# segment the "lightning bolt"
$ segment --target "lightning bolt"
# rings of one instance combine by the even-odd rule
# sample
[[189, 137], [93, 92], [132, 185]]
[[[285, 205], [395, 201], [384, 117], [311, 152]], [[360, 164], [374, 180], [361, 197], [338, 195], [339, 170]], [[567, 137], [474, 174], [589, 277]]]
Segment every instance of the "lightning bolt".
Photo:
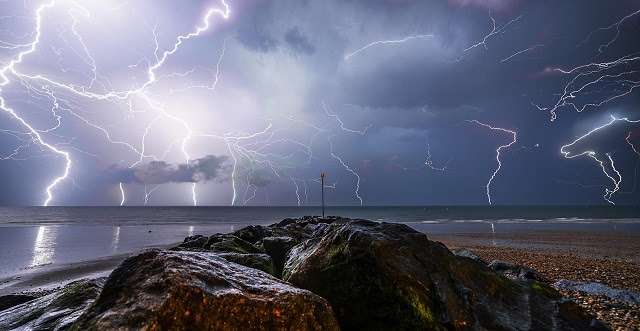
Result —
[[458, 62], [464, 58], [465, 53], [474, 49], [478, 47], [482, 46], [486, 49], [488, 49], [486, 44], [488, 39], [495, 35], [504, 33], [508, 32], [507, 28], [512, 24], [518, 21], [522, 16], [519, 16], [509, 21], [504, 23], [498, 24], [489, 11], [489, 17], [492, 22], [492, 30], [486, 35], [480, 41], [475, 44], [469, 46], [461, 51], [458, 58], [453, 60], [444, 61], [448, 63], [453, 63]]
[[[579, 66], [569, 70], [565, 70], [561, 68], [547, 68], [546, 72], [555, 72], [568, 75], [575, 75], [565, 87], [563, 92], [554, 106], [540, 109], [550, 109], [551, 121], [555, 121], [557, 117], [556, 111], [562, 107], [569, 106], [579, 113], [590, 107], [599, 107], [604, 104], [632, 93], [640, 84], [637, 75], [640, 70], [626, 69], [640, 63], [640, 53], [632, 53], [612, 61], [604, 62], [593, 62]], [[600, 53], [616, 41], [621, 32], [621, 25], [628, 19], [640, 14], [640, 10], [631, 13], [607, 27], [603, 27], [591, 32], [578, 46], [579, 47], [588, 41], [597, 32], [609, 30], [615, 27], [617, 33], [606, 43], [600, 45], [598, 49]], [[578, 106], [574, 100], [579, 97], [584, 97], [590, 94], [596, 94], [594, 101], [586, 101], [582, 106]], [[598, 94], [603, 94], [600, 98]]]
[[373, 42], [351, 53], [347, 54], [344, 58], [345, 61], [357, 54], [373, 46], [384, 44], [392, 44], [403, 43], [409, 41], [413, 39], [426, 38], [431, 38], [436, 36], [432, 34], [427, 34], [425, 35], [414, 35], [406, 37], [402, 39], [396, 40], [382, 40]]
[[329, 137], [328, 139], [327, 139], [330, 145], [330, 152], [333, 158], [334, 158], [339, 161], [340, 164], [349, 172], [355, 176], [357, 180], [355, 194], [361, 205], [363, 204], [363, 199], [360, 197], [359, 192], [361, 179], [358, 173], [357, 173], [353, 170], [347, 165], [344, 162], [341, 157], [337, 156], [334, 152], [334, 147], [333, 143]]
[[[55, 0], [37, 7], [35, 18], [36, 23], [34, 40], [28, 45], [8, 44], [1, 41], [0, 46], [9, 45], [11, 49], [28, 48], [18, 54], [10, 62], [0, 69], [0, 108], [7, 112], [15, 119], [28, 129], [31, 142], [27, 144], [36, 143], [65, 158], [66, 162], [64, 174], [56, 178], [46, 189], [47, 198], [43, 205], [47, 206], [53, 199], [53, 189], [63, 181], [69, 177], [72, 161], [70, 153], [56, 147], [57, 145], [46, 142], [40, 133], [53, 131], [60, 126], [61, 117], [57, 114], [56, 110], [64, 110], [90, 126], [103, 132], [109, 142], [126, 146], [140, 157], [131, 167], [135, 166], [148, 157], [158, 158], [151, 155], [147, 155], [145, 149], [145, 138], [156, 121], [163, 117], [169, 118], [183, 125], [188, 134], [182, 139], [182, 150], [188, 164], [191, 158], [187, 150], [187, 145], [193, 133], [186, 121], [166, 111], [161, 104], [152, 99], [150, 89], [162, 78], [176, 75], [158, 76], [156, 72], [160, 70], [168, 58], [177, 52], [184, 41], [197, 37], [209, 29], [211, 17], [217, 14], [226, 20], [230, 14], [230, 7], [222, 0], [224, 9], [213, 8], [208, 10], [201, 25], [197, 26], [194, 32], [179, 36], [171, 49], [163, 52], [161, 58], [157, 54], [159, 46], [155, 29], [154, 34], [156, 61], [151, 66], [152, 62], [145, 59], [150, 65], [147, 71], [147, 81], [138, 89], [123, 91], [114, 91], [102, 94], [88, 91], [93, 88], [98, 79], [103, 78], [108, 84], [100, 83], [104, 87], [110, 84], [107, 79], [99, 74], [95, 62], [81, 36], [76, 29], [79, 22], [78, 14], [89, 18], [89, 12], [77, 3], [72, 1], [67, 2], [75, 6], [67, 11], [73, 20], [70, 30], [82, 47], [82, 52], [76, 52], [92, 70], [91, 81], [87, 86], [80, 86], [72, 84], [66, 84], [41, 75], [30, 76], [17, 71], [16, 66], [28, 55], [35, 52], [42, 35], [42, 14], [44, 10], [53, 8], [57, 4]], [[142, 137], [141, 148], [137, 148], [128, 143], [112, 139], [108, 130], [86, 119], [67, 101], [68, 107], [64, 107], [58, 103], [58, 99], [50, 87], [58, 88], [81, 98], [111, 101], [127, 101], [131, 114], [133, 114], [132, 96], [140, 96], [154, 110], [158, 111], [159, 115], [148, 125]], [[2, 93], [4, 87], [10, 83], [9, 73], [21, 79], [22, 84], [29, 87], [27, 80], [45, 82], [42, 88], [54, 103], [52, 114], [57, 118], [58, 126], [45, 131], [36, 129], [7, 105]], [[215, 80], [211, 89], [217, 84], [220, 64], [224, 55], [225, 40], [221, 57], [216, 67]], [[193, 204], [197, 205], [195, 186], [195, 182], [192, 187]], [[122, 195], [121, 206], [125, 201], [124, 188], [121, 182], [119, 186]], [[59, 68], [65, 72], [69, 69]], [[145, 203], [149, 199], [146, 194]]]
[[[640, 80], [634, 78], [640, 71], [640, 70], [632, 70], [615, 73], [607, 73], [619, 67], [628, 67], [640, 61], [640, 57], [636, 54], [628, 55], [613, 61], [598, 63], [591, 63], [579, 66], [569, 70], [564, 70], [560, 68], [546, 69], [549, 71], [553, 71], [565, 74], [575, 74], [574, 78], [566, 85], [562, 94], [554, 106], [548, 108], [552, 116], [550, 121], [555, 121], [557, 117], [557, 110], [562, 107], [569, 106], [578, 112], [582, 112], [588, 107], [598, 107], [606, 103], [632, 93], [638, 87], [640, 87]], [[603, 85], [605, 87], [616, 86], [620, 86], [621, 91], [605, 97], [594, 102], [586, 102], [583, 106], [578, 106], [572, 100], [578, 97], [589, 93], [589, 88], [593, 88], [593, 91], [600, 92], [603, 87], [598, 90], [597, 87]], [[587, 82], [582, 84], [577, 82], [583, 77], [587, 78]]]
[[0, 109], [8, 112], [11, 116], [22, 124], [29, 132], [31, 139], [55, 153], [65, 158], [66, 163], [63, 175], [58, 177], [46, 188], [47, 198], [43, 203], [44, 207], [49, 205], [53, 198], [52, 190], [61, 182], [68, 177], [71, 167], [71, 160], [70, 153], [59, 149], [52, 145], [44, 141], [38, 130], [28, 123], [16, 113], [14, 109], [8, 107], [4, 98], [2, 95], [3, 87], [9, 84], [10, 80], [6, 74], [11, 73], [16, 74], [15, 70], [15, 66], [23, 61], [24, 57], [34, 52], [39, 41], [40, 43], [42, 22], [42, 14], [43, 10], [53, 7], [56, 1], [54, 0], [46, 4], [41, 5], [36, 11], [36, 32], [34, 41], [26, 46], [26, 50], [21, 52], [6, 65], [0, 69], [0, 76], [2, 80], [0, 83]]
[[123, 183], [119, 183], [120, 193], [121, 191], [121, 197], [122, 197], [121, 199], [120, 206], [123, 206], [125, 202], [125, 192], [123, 187]]
[[[596, 152], [591, 150], [587, 150], [578, 154], [573, 155], [568, 151], [565, 150], [594, 133], [604, 129], [619, 121], [623, 121], [629, 123], [640, 123], [640, 120], [630, 120], [627, 118], [617, 118], [610, 114], [611, 119], [610, 121], [589, 131], [569, 144], [562, 146], [560, 150], [561, 153], [565, 158], [570, 159], [576, 158], [582, 156], [587, 156], [593, 159], [598, 163], [606, 177], [613, 182], [614, 186], [613, 189], [605, 188], [605, 193], [603, 197], [608, 203], [616, 205], [612, 200], [611, 202], [612, 195], [619, 191], [622, 178], [620, 172], [616, 169], [614, 161], [609, 153], [605, 153], [607, 160], [601, 160]], [[609, 164], [613, 173], [610, 173], [605, 166], [606, 162]], [[627, 142], [637, 154], [637, 152], [633, 145], [628, 139]], [[630, 134], [626, 137], [629, 138]]]
[[640, 14], [640, 10], [634, 12], [629, 14], [618, 21], [612, 24], [607, 27], [602, 27], [596, 30], [591, 32], [578, 46], [579, 47], [588, 41], [592, 36], [594, 34], [601, 31], [605, 31], [611, 29], [615, 27], [616, 28], [616, 32], [615, 36], [606, 43], [599, 46], [598, 50], [601, 54], [603, 49], [608, 47], [616, 41], [621, 32], [620, 27], [626, 20], [638, 14]]
[[491, 176], [486, 186], [486, 192], [489, 204], [491, 205], [492, 203], [490, 191], [491, 184], [500, 170], [501, 170], [502, 164], [500, 158], [502, 149], [509, 148], [517, 142], [517, 133], [514, 131], [502, 128], [496, 127], [480, 122], [476, 120], [467, 120], [463, 122], [474, 123], [490, 129], [495, 131], [499, 131], [511, 134], [513, 136], [513, 140], [508, 144], [503, 145], [499, 146], [496, 150], [496, 159], [498, 166]]
[[322, 104], [325, 111], [329, 117], [333, 118], [339, 123], [342, 130], [345, 131], [352, 133], [358, 133], [356, 134], [364, 135], [371, 127], [370, 125], [366, 127], [362, 130], [355, 130], [349, 129], [344, 126], [344, 124], [340, 118], [336, 115], [330, 112], [327, 108], [326, 104], [322, 100]]

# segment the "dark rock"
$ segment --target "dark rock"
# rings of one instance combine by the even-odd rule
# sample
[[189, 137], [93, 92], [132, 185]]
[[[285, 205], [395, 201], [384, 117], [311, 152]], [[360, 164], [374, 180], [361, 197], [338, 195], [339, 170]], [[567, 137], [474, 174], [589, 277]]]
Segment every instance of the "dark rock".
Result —
[[216, 255], [223, 258], [228, 261], [231, 262], [255, 269], [263, 271], [271, 275], [276, 276], [276, 270], [274, 266], [272, 258], [266, 254], [251, 254], [229, 253], [217, 253]]
[[236, 231], [231, 234], [236, 236], [252, 244], [254, 244], [258, 241], [266, 237], [271, 236], [272, 230], [268, 227], [263, 226], [259, 225], [251, 225]]
[[66, 330], [84, 310], [88, 306], [94, 301], [105, 281], [105, 277], [91, 280], [82, 280], [71, 283], [65, 286], [59, 291], [30, 301], [0, 312], [0, 330], [10, 330], [14, 329], [33, 330]]
[[275, 267], [276, 271], [276, 276], [281, 276], [287, 254], [297, 243], [293, 238], [287, 237], [266, 237], [256, 243], [256, 247], [263, 250], [273, 259], [273, 263]]
[[498, 273], [505, 274], [524, 279], [529, 279], [536, 280], [542, 282], [549, 283], [552, 281], [547, 278], [535, 270], [522, 265], [517, 264], [503, 261], [499, 260], [494, 260], [487, 266]]
[[397, 329], [466, 330], [470, 329], [503, 330], [567, 330], [608, 329], [574, 303], [566, 300], [555, 290], [544, 284], [528, 280], [511, 280], [496, 273], [484, 265], [454, 255], [447, 248], [429, 241], [426, 236], [404, 225], [356, 220], [334, 227], [325, 237], [306, 241], [290, 251], [284, 272], [286, 281], [322, 296], [331, 303], [342, 329]]
[[204, 247], [202, 248], [217, 252], [242, 253], [242, 254], [255, 253], [263, 253], [265, 252], [257, 248], [249, 242], [230, 234], [217, 234], [210, 236]]
[[188, 252], [178, 252], [152, 249], [126, 259], [110, 275], [99, 297], [78, 319], [72, 326], [72, 330], [103, 329], [190, 330], [249, 329], [318, 329], [337, 330], [338, 326], [331, 308], [324, 299], [308, 291], [295, 288], [289, 284], [259, 271], [228, 262], [210, 253]]
[[468, 258], [486, 265], [487, 263], [471, 251], [465, 248], [462, 247], [454, 249], [450, 251], [457, 256], [464, 257]]
[[10, 295], [0, 296], [0, 311], [6, 310], [7, 309], [35, 299], [36, 299], [36, 297], [31, 295], [24, 295], [18, 294], [16, 295]]
[[578, 291], [593, 295], [603, 295], [609, 297], [610, 299], [636, 305], [640, 305], [640, 292], [636, 291], [615, 289], [599, 283], [593, 282], [579, 282], [562, 279], [552, 285], [558, 288], [564, 290]]
[[208, 240], [208, 237], [201, 235], [197, 235], [193, 236], [187, 237], [182, 241], [184, 242], [177, 247], [186, 248], [200, 248], [204, 247]]

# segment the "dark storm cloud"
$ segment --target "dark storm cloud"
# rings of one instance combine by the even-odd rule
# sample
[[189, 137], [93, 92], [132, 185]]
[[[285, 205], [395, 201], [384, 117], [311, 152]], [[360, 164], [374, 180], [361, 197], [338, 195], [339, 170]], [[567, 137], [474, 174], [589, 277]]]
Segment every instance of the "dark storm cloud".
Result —
[[265, 53], [273, 51], [278, 48], [279, 42], [271, 37], [262, 29], [260, 29], [256, 26], [249, 26], [242, 28], [238, 31], [237, 40], [242, 44], [248, 48], [254, 51]]
[[221, 179], [221, 175], [225, 168], [228, 158], [227, 156], [219, 156], [209, 155], [205, 157], [191, 161], [187, 164], [183, 164], [173, 165], [163, 161], [153, 161], [130, 168], [111, 167], [111, 177], [113, 182], [141, 184], [189, 183], [204, 182]]
[[285, 35], [285, 40], [290, 47], [298, 54], [305, 54], [309, 55], [315, 53], [316, 49], [315, 47], [309, 39], [303, 32], [300, 28], [296, 26], [287, 31]]

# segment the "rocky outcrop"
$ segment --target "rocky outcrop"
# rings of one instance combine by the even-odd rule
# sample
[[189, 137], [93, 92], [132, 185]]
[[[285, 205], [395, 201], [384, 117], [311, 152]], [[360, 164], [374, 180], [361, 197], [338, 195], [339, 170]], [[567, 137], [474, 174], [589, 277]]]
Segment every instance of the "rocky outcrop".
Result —
[[152, 249], [127, 259], [114, 270], [107, 280], [103, 290], [98, 298], [78, 319], [71, 328], [75, 330], [100, 329], [199, 330], [236, 329], [317, 329], [338, 330], [338, 325], [331, 308], [324, 299], [308, 291], [296, 288], [263, 272], [228, 262], [214, 254], [198, 252], [180, 252]]
[[257, 248], [252, 244], [244, 240], [233, 235], [227, 234], [216, 234], [209, 237], [207, 242], [202, 248], [216, 252], [235, 253], [247, 254], [252, 253], [264, 253], [264, 251]]
[[277, 276], [277, 272], [272, 259], [269, 255], [265, 254], [252, 254], [230, 253], [218, 253], [216, 255], [230, 262], [233, 262], [244, 266], [263, 271], [273, 276]]
[[284, 270], [285, 279], [295, 285], [309, 290], [327, 299], [332, 306], [343, 329], [421, 329], [444, 330], [450, 329], [529, 330], [571, 330], [608, 329], [571, 302], [564, 300], [560, 294], [547, 285], [529, 280], [509, 280], [483, 265], [454, 255], [445, 246], [429, 241], [426, 236], [404, 225], [355, 220], [332, 228], [325, 236], [305, 241], [290, 251]]
[[197, 235], [195, 236], [190, 236], [185, 238], [182, 244], [181, 243], [178, 247], [187, 249], [192, 248], [202, 248], [207, 242], [208, 241], [208, 237], [201, 235]]
[[256, 243], [256, 247], [263, 250], [273, 259], [273, 263], [275, 267], [276, 275], [281, 277], [284, 264], [288, 252], [296, 245], [296, 241], [292, 238], [288, 237], [267, 237], [262, 239]]
[[82, 280], [70, 283], [57, 292], [35, 299], [0, 312], [0, 330], [11, 330], [15, 329], [30, 330], [66, 330], [76, 319], [81, 314], [84, 309], [92, 303], [98, 294], [105, 281], [104, 278], [89, 280]]
[[473, 260], [486, 265], [487, 263], [479, 257], [474, 253], [466, 248], [460, 247], [461, 248], [456, 248], [451, 250], [452, 253], [456, 255], [461, 257], [465, 257]]
[[21, 304], [32, 300], [36, 299], [36, 297], [31, 295], [17, 294], [15, 295], [10, 295], [0, 296], [0, 311], [2, 311]]
[[523, 279], [529, 279], [536, 280], [541, 282], [550, 283], [551, 281], [546, 277], [534, 270], [525, 266], [509, 262], [498, 260], [494, 260], [487, 266], [497, 272], [503, 274]]
[[603, 295], [619, 302], [625, 302], [634, 305], [640, 305], [640, 292], [636, 291], [615, 289], [599, 283], [593, 282], [579, 282], [562, 279], [552, 285], [562, 290], [577, 291], [593, 295]]
[[271, 228], [260, 225], [251, 225], [236, 231], [231, 234], [252, 244], [254, 244], [258, 241], [264, 238], [272, 235], [272, 231]]

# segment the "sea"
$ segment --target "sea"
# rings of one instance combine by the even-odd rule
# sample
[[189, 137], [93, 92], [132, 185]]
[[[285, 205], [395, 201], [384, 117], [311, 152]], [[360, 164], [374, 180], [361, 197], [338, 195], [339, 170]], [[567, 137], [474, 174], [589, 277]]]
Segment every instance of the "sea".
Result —
[[[150, 247], [170, 247], [182, 241], [185, 237], [200, 234], [227, 233], [252, 224], [270, 225], [286, 218], [294, 218], [309, 215], [322, 215], [322, 207], [0, 207], [0, 290], [3, 278], [9, 284], [9, 280], [45, 268], [64, 267], [74, 263], [82, 263], [111, 256], [125, 256]], [[429, 234], [464, 233], [504, 233], [535, 230], [558, 231], [604, 231], [624, 233], [640, 233], [640, 206], [503, 206], [347, 207], [327, 206], [324, 211], [327, 216], [332, 215], [383, 222], [403, 223], [419, 231]]]

